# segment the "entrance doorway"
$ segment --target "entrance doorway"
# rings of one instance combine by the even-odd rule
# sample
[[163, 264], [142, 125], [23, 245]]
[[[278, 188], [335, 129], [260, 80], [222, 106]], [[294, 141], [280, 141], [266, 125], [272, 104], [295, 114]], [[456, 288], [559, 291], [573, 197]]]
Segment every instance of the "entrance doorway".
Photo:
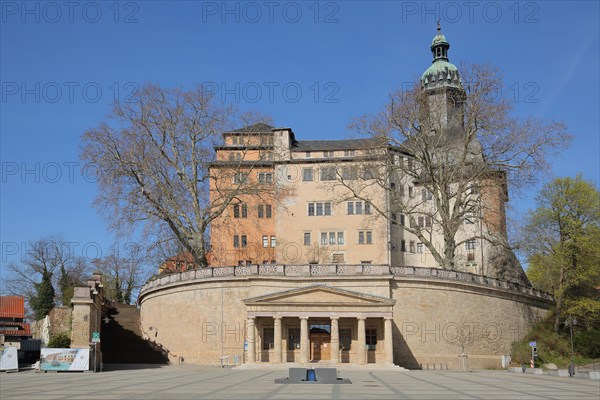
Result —
[[310, 324], [310, 356], [311, 362], [326, 361], [331, 360], [331, 329], [330, 324]]

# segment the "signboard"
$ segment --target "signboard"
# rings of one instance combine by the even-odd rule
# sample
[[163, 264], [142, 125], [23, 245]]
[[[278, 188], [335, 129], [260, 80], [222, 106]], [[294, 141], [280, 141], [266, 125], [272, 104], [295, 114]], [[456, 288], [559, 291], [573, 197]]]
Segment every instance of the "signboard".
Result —
[[18, 355], [17, 348], [12, 346], [8, 347], [0, 346], [0, 370], [18, 370]]
[[535, 347], [537, 346], [536, 341], [531, 341], [530, 343], [529, 341], [529, 346], [531, 347]]
[[92, 334], [92, 338], [91, 342], [94, 343], [100, 343], [100, 332], [93, 332]]
[[41, 371], [85, 371], [89, 370], [89, 349], [71, 349], [49, 348], [41, 348], [40, 367]]

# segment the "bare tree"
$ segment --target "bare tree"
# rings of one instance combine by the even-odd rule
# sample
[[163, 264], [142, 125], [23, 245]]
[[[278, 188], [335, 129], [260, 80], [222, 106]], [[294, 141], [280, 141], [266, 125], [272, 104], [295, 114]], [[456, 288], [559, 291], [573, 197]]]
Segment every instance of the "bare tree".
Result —
[[26, 251], [18, 262], [12, 262], [7, 265], [8, 275], [4, 280], [6, 284], [5, 290], [8, 294], [23, 296], [29, 302], [36, 297], [40, 283], [45, 275], [55, 294], [54, 304], [70, 305], [70, 295], [64, 291], [71, 288], [61, 284], [61, 280], [76, 284], [83, 283], [89, 271], [89, 266], [83, 258], [76, 256], [73, 252], [73, 248], [67, 240], [60, 234], [54, 234], [29, 243]]
[[82, 158], [98, 167], [99, 189], [96, 205], [117, 232], [122, 232], [141, 227], [151, 248], [165, 240], [175, 240], [187, 251], [193, 255], [196, 265], [203, 267], [208, 266], [206, 232], [212, 222], [221, 215], [231, 203], [243, 196], [257, 193], [262, 189], [245, 178], [259, 160], [249, 161], [244, 153], [226, 168], [211, 168], [215, 160], [214, 146], [222, 143], [222, 133], [241, 126], [250, 126], [266, 119], [252, 113], [240, 113], [233, 107], [220, 105], [202, 86], [186, 91], [180, 88], [168, 89], [156, 85], [148, 84], [138, 89], [133, 103], [115, 103], [109, 120], [84, 133]]
[[[371, 202], [378, 215], [396, 223], [402, 215], [405, 229], [425, 245], [440, 266], [447, 269], [456, 269], [458, 248], [469, 240], [481, 239], [507, 249], [505, 209], [504, 204], [508, 199], [508, 185], [518, 188], [525, 187], [536, 179], [547, 167], [547, 158], [551, 151], [565, 147], [570, 138], [563, 124], [558, 122], [545, 123], [535, 118], [520, 119], [511, 115], [512, 107], [509, 100], [498, 96], [504, 86], [497, 68], [485, 64], [462, 67], [462, 82], [455, 72], [446, 70], [438, 75], [438, 87], [425, 80], [416, 81], [412, 87], [392, 93], [385, 107], [378, 114], [356, 118], [351, 125], [357, 132], [375, 140], [371, 150], [364, 153], [360, 163], [361, 176], [338, 169], [339, 180], [348, 190], [347, 198], [357, 198]], [[480, 227], [463, 234], [465, 223]], [[498, 256], [495, 262], [516, 262], [516, 258], [507, 261], [505, 256]]]
[[149, 277], [149, 271], [145, 262], [147, 258], [147, 254], [145, 250], [134, 244], [126, 246], [126, 254], [120, 254], [115, 250], [108, 255], [100, 259], [95, 259], [93, 263], [96, 269], [103, 274], [104, 294], [106, 299], [119, 303], [130, 304], [136, 292]]

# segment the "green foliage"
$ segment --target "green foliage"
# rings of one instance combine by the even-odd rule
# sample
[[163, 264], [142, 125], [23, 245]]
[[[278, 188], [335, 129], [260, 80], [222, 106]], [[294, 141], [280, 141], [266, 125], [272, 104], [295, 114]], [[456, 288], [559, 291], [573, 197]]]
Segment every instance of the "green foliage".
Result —
[[64, 265], [61, 265], [60, 270], [60, 278], [58, 284], [61, 296], [61, 302], [63, 306], [69, 306], [72, 298], [74, 294], [74, 282], [65, 269]]
[[49, 348], [69, 348], [71, 343], [71, 340], [68, 333], [64, 332], [54, 336], [49, 340], [48, 345]]
[[51, 272], [45, 271], [42, 274], [42, 282], [34, 284], [35, 292], [28, 301], [35, 314], [37, 320], [43, 319], [55, 305], [54, 299], [55, 293], [51, 280], [52, 276]]
[[[529, 365], [531, 353], [530, 341], [536, 341], [539, 356], [535, 366], [547, 363], [554, 363], [560, 368], [566, 368], [571, 362], [571, 349], [569, 328], [563, 328], [558, 333], [554, 331], [553, 323], [554, 316], [550, 313], [545, 319], [538, 322], [529, 330], [522, 340], [512, 343], [511, 356], [515, 363]], [[575, 360], [576, 365], [583, 365], [590, 364], [600, 357], [600, 331], [596, 330], [585, 330], [574, 333], [574, 338]], [[576, 329], [582, 329], [582, 327], [575, 326]]]
[[600, 296], [597, 288], [600, 284], [600, 230], [600, 193], [592, 183], [584, 180], [580, 175], [574, 178], [559, 178], [546, 185], [537, 196], [537, 208], [531, 212], [524, 230], [524, 247], [527, 252], [529, 266], [527, 273], [530, 280], [536, 288], [552, 293], [556, 301], [554, 330], [558, 332], [561, 322], [566, 320], [569, 316], [576, 316], [587, 329], [597, 328], [600, 314]]

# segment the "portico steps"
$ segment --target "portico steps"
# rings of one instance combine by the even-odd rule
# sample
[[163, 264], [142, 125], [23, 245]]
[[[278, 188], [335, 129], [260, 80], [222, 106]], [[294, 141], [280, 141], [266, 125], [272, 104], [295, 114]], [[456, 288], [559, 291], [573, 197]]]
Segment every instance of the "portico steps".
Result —
[[290, 368], [336, 368], [339, 370], [357, 370], [399, 371], [408, 371], [408, 370], [397, 365], [381, 364], [370, 363], [366, 364], [334, 363], [321, 362], [315, 363], [278, 363], [258, 362], [251, 364], [243, 364], [232, 367], [233, 369], [240, 370], [286, 370]]

